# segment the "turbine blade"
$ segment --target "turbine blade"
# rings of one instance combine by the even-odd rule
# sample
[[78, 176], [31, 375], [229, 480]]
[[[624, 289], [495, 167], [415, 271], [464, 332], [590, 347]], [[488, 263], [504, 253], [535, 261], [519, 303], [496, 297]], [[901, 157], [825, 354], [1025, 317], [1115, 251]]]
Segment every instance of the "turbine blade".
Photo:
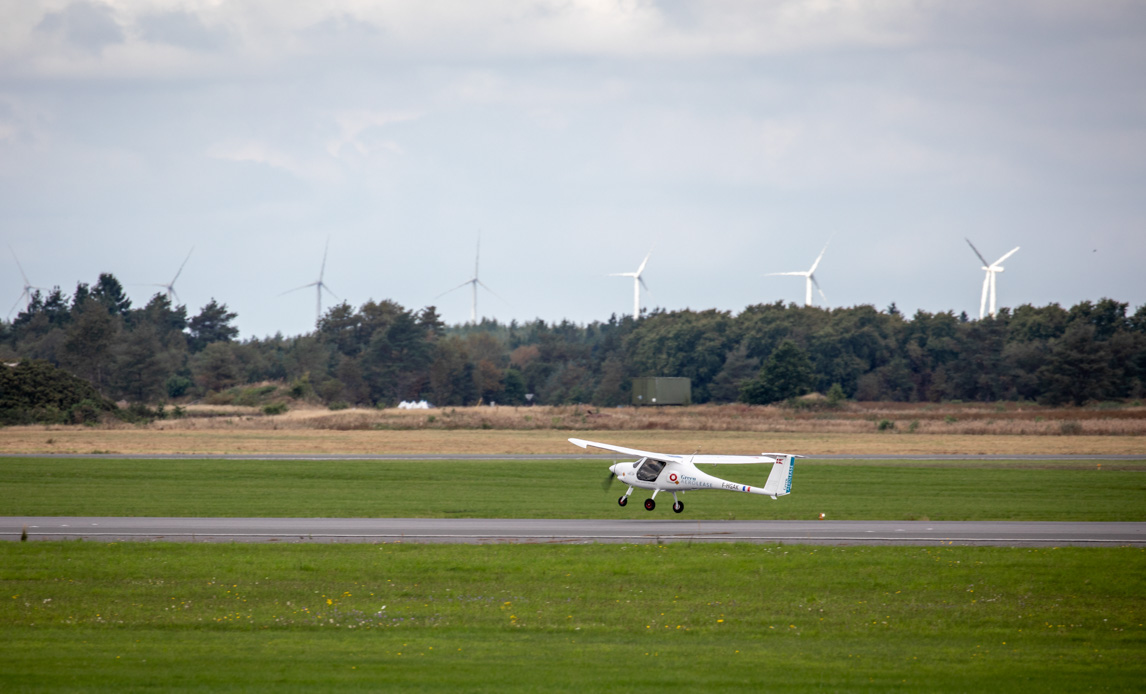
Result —
[[996, 261], [993, 265], [998, 265], [1003, 262], [1012, 255], [1018, 251], [1020, 247], [1016, 247], [1010, 251]]
[[965, 239], [976, 255], [981, 261], [984, 266], [988, 266], [989, 264], [977, 249], [970, 241], [966, 236]]
[[807, 276], [811, 273], [801, 271], [797, 272], [785, 272], [767, 273], [763, 276]]
[[489, 287], [479, 280], [475, 279], [476, 284], [479, 285], [484, 289], [493, 295], [504, 303], [511, 306], [510, 302], [509, 302], [491, 289]]
[[[825, 246], [821, 252], [817, 257], [812, 267], [808, 272], [809, 276], [814, 273], [826, 251], [828, 244], [825, 244]], [[830, 239], [828, 243], [830, 244]]]
[[434, 297], [434, 301], [435, 300], [464, 287], [474, 282], [472, 279], [465, 282]]
[[637, 277], [637, 273], [611, 273], [605, 276], [611, 276], [628, 277], [633, 278]]
[[168, 286], [173, 286], [175, 282], [179, 277], [194, 250], [194, 245], [183, 262], [180, 266], [176, 274]]
[[11, 253], [20, 271], [22, 277], [24, 282], [26, 288], [30, 283], [25, 273], [19, 260], [10, 244], [8, 244]]
[[639, 277], [643, 272], [651, 256], [652, 251], [650, 250], [640, 265], [638, 269], [635, 274]]
[[480, 232], [479, 230], [475, 255], [475, 270], [474, 277], [476, 280], [479, 276], [480, 247]]
[[308, 288], [314, 286], [318, 285], [318, 282], [314, 282], [307, 284], [282, 292], [279, 296], [291, 293], [295, 291]]
[[642, 277], [638, 276], [637, 275], [637, 280], [640, 284], [647, 291], [651, 291], [648, 286], [645, 282]]
[[322, 281], [324, 277], [325, 263], [326, 262], [329, 245], [330, 237], [328, 236], [324, 250], [324, 254], [320, 271], [320, 276], [318, 280], [317, 284], [321, 285]]
[[809, 278], [822, 298], [826, 305], [827, 301], [826, 296], [823, 292], [818, 282], [813, 275], [809, 275]]
[[28, 291], [25, 289], [8, 313], [8, 318], [10, 319], [12, 314], [16, 309], [19, 304], [29, 295]]
[[333, 296], [337, 299], [339, 299], [338, 295], [333, 292], [324, 282], [317, 283], [320, 291], [324, 290]]

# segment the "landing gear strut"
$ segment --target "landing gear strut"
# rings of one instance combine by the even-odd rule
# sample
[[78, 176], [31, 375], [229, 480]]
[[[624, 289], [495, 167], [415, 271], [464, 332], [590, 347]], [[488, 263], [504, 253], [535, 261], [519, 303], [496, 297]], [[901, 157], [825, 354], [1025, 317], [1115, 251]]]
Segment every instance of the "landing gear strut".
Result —
[[676, 494], [677, 493], [673, 492], [674, 503], [672, 507], [674, 512], [680, 514], [683, 510], [684, 506], [682, 502], [678, 499]]
[[627, 495], [622, 495], [618, 500], [618, 502], [619, 506], [623, 507], [627, 505], [627, 501], [628, 499]]

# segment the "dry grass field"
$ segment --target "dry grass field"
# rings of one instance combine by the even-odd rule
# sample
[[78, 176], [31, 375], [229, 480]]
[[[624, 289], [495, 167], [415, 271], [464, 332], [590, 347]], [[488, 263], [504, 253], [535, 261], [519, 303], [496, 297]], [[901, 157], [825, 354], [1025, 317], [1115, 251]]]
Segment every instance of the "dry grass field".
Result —
[[26, 426], [0, 429], [0, 454], [58, 453], [65, 454], [406, 454], [563, 454], [579, 452], [565, 440], [572, 435], [656, 450], [741, 454], [781, 451], [809, 454], [906, 455], [966, 454], [1025, 455], [1146, 455], [1146, 408], [1139, 405], [1111, 405], [1086, 408], [1046, 408], [1025, 404], [939, 404], [847, 403], [835, 410], [816, 403], [806, 408], [730, 405], [675, 408], [505, 407], [446, 408], [431, 410], [296, 408], [273, 417], [254, 407], [189, 405], [184, 418], [160, 420], [148, 425], [109, 424], [97, 426]]

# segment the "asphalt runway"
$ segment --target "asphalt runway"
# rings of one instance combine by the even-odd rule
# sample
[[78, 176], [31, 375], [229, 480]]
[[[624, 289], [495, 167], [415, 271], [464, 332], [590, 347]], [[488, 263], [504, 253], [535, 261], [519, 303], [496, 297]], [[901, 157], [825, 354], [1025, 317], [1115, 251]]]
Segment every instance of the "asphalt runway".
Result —
[[1146, 546], [1146, 523], [1095, 522], [895, 521], [693, 521], [685, 519], [653, 520], [507, 519], [287, 518], [4, 517], [0, 519], [0, 539], [15, 541], [26, 527], [28, 541], [61, 540], [209, 542], [376, 542], [487, 544], [503, 543], [536, 544], [723, 542], [857, 545]]

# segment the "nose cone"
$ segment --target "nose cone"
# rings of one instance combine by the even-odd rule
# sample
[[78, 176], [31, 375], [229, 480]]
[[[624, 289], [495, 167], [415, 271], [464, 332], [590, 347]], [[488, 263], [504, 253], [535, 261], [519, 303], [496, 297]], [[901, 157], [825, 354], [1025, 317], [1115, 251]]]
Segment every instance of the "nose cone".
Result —
[[617, 473], [616, 469], [617, 465], [615, 464], [609, 467], [610, 472], [616, 475]]

